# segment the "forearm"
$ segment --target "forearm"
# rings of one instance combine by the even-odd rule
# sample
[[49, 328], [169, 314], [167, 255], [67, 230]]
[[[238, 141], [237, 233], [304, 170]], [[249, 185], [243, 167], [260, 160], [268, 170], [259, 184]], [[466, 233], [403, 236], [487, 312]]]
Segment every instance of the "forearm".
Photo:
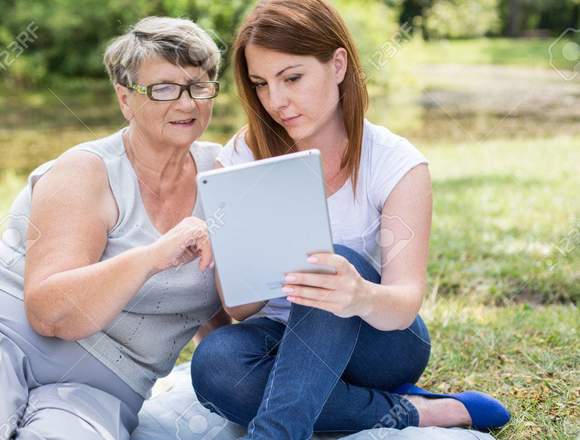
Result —
[[216, 288], [218, 292], [220, 299], [225, 311], [229, 316], [237, 321], [242, 321], [248, 317], [253, 315], [259, 311], [264, 307], [267, 302], [265, 301], [254, 303], [246, 304], [238, 306], [231, 307], [227, 307], [224, 300], [221, 284], [219, 277], [216, 271]]
[[359, 316], [370, 325], [382, 331], [403, 330], [410, 326], [414, 320], [418, 312], [421, 305], [423, 294], [423, 287], [411, 284], [383, 285], [365, 281], [365, 292], [362, 309]]
[[134, 296], [155, 271], [151, 262], [149, 251], [146, 247], [137, 247], [107, 260], [52, 275], [40, 283], [25, 290], [26, 307], [31, 323], [36, 322], [35, 329], [45, 336], [53, 336], [69, 340], [75, 340], [90, 336], [108, 325]]
[[229, 316], [238, 321], [242, 321], [248, 317], [253, 315], [260, 311], [264, 307], [267, 302], [263, 301], [265, 302], [253, 303], [232, 307], [224, 307]]
[[215, 316], [199, 328], [194, 337], [193, 340], [196, 346], [209, 334], [213, 331], [223, 326], [233, 323], [230, 317], [222, 308]]

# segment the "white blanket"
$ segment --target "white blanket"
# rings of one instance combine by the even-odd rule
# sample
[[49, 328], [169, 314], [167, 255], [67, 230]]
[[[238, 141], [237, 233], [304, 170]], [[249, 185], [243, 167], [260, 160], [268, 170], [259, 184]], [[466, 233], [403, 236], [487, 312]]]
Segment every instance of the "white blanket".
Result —
[[[209, 411], [198, 402], [192, 389], [189, 371], [189, 364], [182, 364], [174, 369], [170, 375], [157, 383], [153, 391], [153, 396], [146, 401], [140, 413], [140, 422], [138, 427], [132, 435], [132, 440], [235, 440], [241, 438], [245, 432], [244, 428], [228, 421]], [[364, 439], [377, 440], [493, 440], [492, 436], [476, 431], [461, 429], [423, 428], [409, 427], [402, 430], [386, 428], [372, 429], [353, 434], [314, 435], [313, 440], [333, 440], [337, 439], [360, 440]]]

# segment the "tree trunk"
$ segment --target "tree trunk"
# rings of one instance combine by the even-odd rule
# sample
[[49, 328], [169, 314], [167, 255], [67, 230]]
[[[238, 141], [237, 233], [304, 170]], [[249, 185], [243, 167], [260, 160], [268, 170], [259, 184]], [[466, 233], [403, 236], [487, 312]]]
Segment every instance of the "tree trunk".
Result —
[[523, 7], [522, 0], [508, 0], [507, 21], [507, 26], [506, 31], [508, 36], [512, 37], [516, 37], [520, 35], [522, 30]]

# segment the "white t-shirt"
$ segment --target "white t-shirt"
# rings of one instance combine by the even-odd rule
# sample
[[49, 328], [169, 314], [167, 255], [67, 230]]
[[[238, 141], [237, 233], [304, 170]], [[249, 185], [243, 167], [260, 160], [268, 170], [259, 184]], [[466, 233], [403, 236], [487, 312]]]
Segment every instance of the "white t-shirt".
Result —
[[[332, 234], [334, 243], [347, 246], [364, 256], [380, 274], [381, 267], [380, 230], [382, 209], [387, 198], [395, 186], [409, 170], [422, 163], [427, 163], [426, 158], [406, 139], [393, 133], [384, 127], [375, 125], [366, 120], [364, 122], [362, 151], [355, 200], [352, 188], [352, 182], [350, 177], [341, 188], [327, 199]], [[227, 143], [216, 159], [225, 167], [253, 161], [255, 157], [241, 136], [236, 136]], [[253, 317], [263, 316], [283, 322], [287, 322], [291, 304], [284, 298], [277, 298], [269, 301], [265, 307]]]

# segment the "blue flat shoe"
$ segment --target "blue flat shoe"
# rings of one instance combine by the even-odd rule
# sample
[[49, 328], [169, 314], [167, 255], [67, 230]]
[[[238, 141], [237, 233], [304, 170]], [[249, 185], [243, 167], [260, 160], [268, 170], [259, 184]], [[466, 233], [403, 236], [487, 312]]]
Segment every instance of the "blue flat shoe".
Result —
[[508, 423], [511, 417], [509, 412], [499, 401], [487, 394], [475, 391], [466, 391], [461, 393], [447, 394], [438, 394], [429, 392], [413, 384], [403, 384], [392, 392], [396, 394], [407, 395], [416, 395], [431, 398], [452, 398], [461, 402], [467, 410], [472, 420], [472, 427], [477, 430], [483, 431], [500, 427]]

